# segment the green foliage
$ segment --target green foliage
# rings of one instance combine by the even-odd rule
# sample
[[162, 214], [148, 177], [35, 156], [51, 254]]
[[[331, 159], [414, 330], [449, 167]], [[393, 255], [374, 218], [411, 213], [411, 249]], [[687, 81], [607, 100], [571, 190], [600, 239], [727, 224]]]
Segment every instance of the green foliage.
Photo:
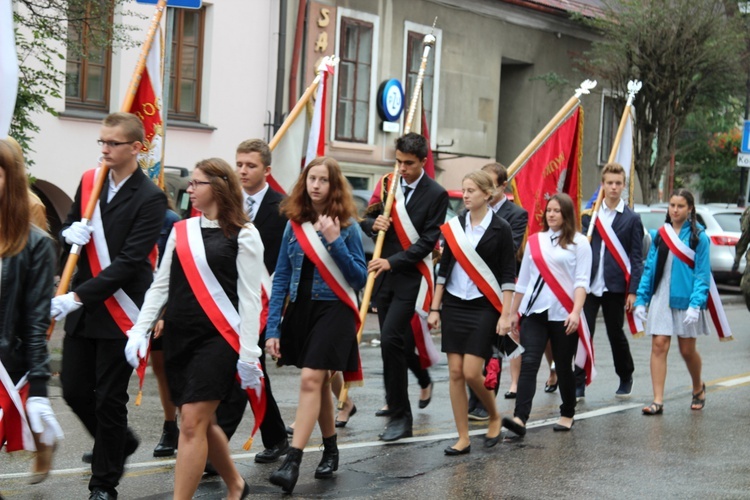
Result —
[[549, 92], [557, 92], [560, 96], [566, 88], [570, 88], [570, 80], [555, 72], [549, 72], [541, 75], [529, 78], [529, 81], [541, 81], [545, 83]]

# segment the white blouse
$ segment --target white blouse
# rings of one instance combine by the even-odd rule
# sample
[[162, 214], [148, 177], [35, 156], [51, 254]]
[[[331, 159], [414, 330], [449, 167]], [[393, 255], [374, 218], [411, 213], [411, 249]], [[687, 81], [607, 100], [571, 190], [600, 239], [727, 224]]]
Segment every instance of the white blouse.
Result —
[[[457, 298], [464, 300], [472, 300], [483, 296], [476, 285], [457, 260], [447, 281], [446, 291]], [[475, 227], [471, 227], [471, 216], [467, 212], [464, 229], [467, 239], [474, 249], [482, 238], [490, 224], [494, 213], [490, 210], [488, 210], [481, 222]]]
[[[524, 295], [518, 312], [524, 315], [528, 315], [548, 311], [548, 321], [564, 321], [569, 314], [558, 300], [548, 285], [544, 284], [544, 280], [540, 280], [540, 273], [531, 256], [528, 243], [523, 256], [515, 291]], [[559, 246], [558, 238], [561, 231], [553, 232], [549, 231], [539, 232], [539, 237], [552, 239], [552, 251], [548, 254], [544, 255], [545, 259], [552, 260], [565, 269], [574, 282], [574, 288], [582, 288], [589, 292], [589, 288], [592, 258], [592, 251], [587, 238], [579, 233], [575, 233], [574, 242], [565, 248]], [[529, 304], [533, 296], [537, 297], [531, 306]]]
[[[258, 345], [260, 324], [261, 306], [260, 292], [261, 288], [260, 274], [257, 270], [263, 263], [263, 254], [264, 250], [258, 230], [251, 224], [247, 224], [238, 233], [238, 255], [237, 260], [238, 282], [237, 287], [240, 322], [240, 358], [244, 361], [255, 361], [263, 353]], [[157, 321], [161, 310], [167, 302], [172, 258], [175, 249], [176, 235], [172, 229], [166, 246], [164, 255], [154, 281], [147, 292], [136, 323], [130, 331], [143, 336]], [[220, 228], [218, 221], [210, 220], [201, 215], [201, 228]]]

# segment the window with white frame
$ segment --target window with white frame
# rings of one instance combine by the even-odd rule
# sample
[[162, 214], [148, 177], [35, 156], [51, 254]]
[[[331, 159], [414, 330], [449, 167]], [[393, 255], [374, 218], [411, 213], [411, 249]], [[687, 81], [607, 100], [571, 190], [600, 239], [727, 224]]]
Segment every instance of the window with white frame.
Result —
[[374, 62], [377, 58], [378, 16], [345, 9], [337, 9], [338, 23], [336, 41], [336, 52], [340, 58], [339, 65], [335, 74], [334, 89], [333, 129], [332, 134], [334, 140], [338, 141], [371, 144], [374, 139], [374, 129], [372, 108], [375, 98], [376, 87]]

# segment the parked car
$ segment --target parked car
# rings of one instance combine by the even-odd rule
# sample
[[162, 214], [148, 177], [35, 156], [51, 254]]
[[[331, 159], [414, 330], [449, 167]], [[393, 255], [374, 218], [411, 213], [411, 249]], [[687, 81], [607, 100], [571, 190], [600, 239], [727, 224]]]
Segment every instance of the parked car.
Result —
[[183, 219], [189, 216], [191, 207], [189, 197], [187, 190], [190, 174], [189, 170], [184, 167], [165, 166], [164, 171], [164, 182], [166, 191], [173, 201], [175, 205], [175, 210]]
[[[741, 234], [740, 221], [743, 209], [735, 205], [717, 204], [698, 204], [696, 208], [697, 221], [706, 228], [706, 233], [710, 241], [710, 259], [712, 272], [717, 283], [735, 284], [739, 282], [745, 267], [745, 259], [741, 259], [738, 272], [731, 272], [735, 254], [735, 246]], [[668, 208], [668, 204], [659, 204], [651, 206], [636, 205], [635, 210], [641, 217], [644, 227], [648, 230], [656, 230], [664, 224]]]

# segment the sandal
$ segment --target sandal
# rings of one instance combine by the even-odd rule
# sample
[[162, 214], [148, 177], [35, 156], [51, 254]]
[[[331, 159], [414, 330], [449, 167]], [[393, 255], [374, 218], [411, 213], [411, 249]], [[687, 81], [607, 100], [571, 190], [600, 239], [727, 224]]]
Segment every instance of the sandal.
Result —
[[642, 409], [642, 414], [649, 416], [654, 415], [658, 415], [663, 413], [663, 404], [655, 403], [657, 402], [652, 402], [652, 404]]
[[[701, 391], [692, 394], [691, 410], [697, 410], [695, 411], [701, 410], [704, 408], [706, 401], [706, 386], [703, 382]], [[703, 393], [703, 399], [698, 397]]]

